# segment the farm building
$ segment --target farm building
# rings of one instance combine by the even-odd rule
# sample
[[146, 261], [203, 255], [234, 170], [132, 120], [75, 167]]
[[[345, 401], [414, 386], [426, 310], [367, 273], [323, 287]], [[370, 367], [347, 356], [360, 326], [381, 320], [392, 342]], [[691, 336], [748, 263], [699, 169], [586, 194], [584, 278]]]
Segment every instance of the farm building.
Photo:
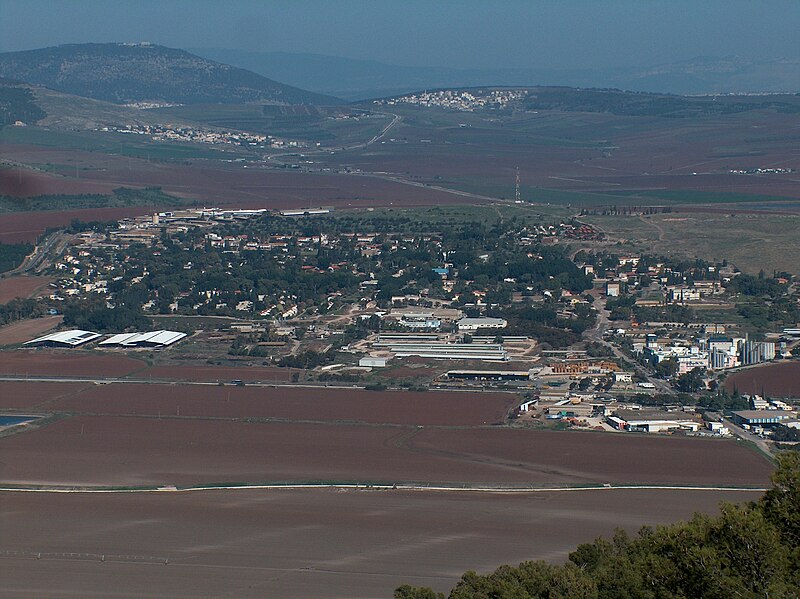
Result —
[[146, 347], [153, 348], [166, 347], [186, 337], [186, 333], [164, 330], [143, 333], [126, 333], [114, 335], [99, 343], [100, 346], [109, 347], [122, 347], [129, 348]]
[[89, 331], [74, 329], [50, 334], [28, 341], [24, 345], [50, 346], [53, 347], [76, 347], [101, 337], [100, 334]]

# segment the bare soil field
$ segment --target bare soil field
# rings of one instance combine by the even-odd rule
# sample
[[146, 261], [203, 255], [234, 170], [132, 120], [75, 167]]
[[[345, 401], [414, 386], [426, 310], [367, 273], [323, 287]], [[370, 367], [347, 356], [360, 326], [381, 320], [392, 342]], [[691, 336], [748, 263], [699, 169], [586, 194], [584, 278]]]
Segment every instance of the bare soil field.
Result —
[[89, 353], [84, 353], [79, 350], [60, 350], [39, 349], [35, 350], [13, 350], [0, 352], [0, 374], [26, 376], [78, 376], [119, 377], [143, 368], [146, 364], [140, 360], [118, 355], [104, 355]]
[[234, 380], [269, 382], [287, 382], [291, 380], [291, 375], [297, 370], [275, 367], [242, 367], [208, 366], [158, 365], [149, 368], [137, 374], [137, 379], [144, 379], [186, 381], [226, 382]]
[[0, 328], [0, 345], [5, 345], [20, 344], [40, 336], [59, 325], [63, 320], [63, 316], [48, 316], [40, 318], [20, 321], [1, 327]]
[[39, 164], [74, 162], [83, 168], [78, 179], [25, 170], [24, 176], [32, 179], [32, 183], [20, 186], [12, 185], [14, 177], [9, 177], [4, 186], [7, 195], [25, 197], [47, 193], [106, 193], [119, 186], [141, 187], [160, 186], [167, 193], [217, 204], [282, 208], [333, 205], [337, 207], [358, 206], [414, 206], [459, 203], [459, 197], [445, 192], [409, 186], [372, 177], [329, 174], [314, 174], [280, 171], [274, 169], [225, 167], [219, 164], [200, 161], [192, 165], [173, 163], [152, 163], [142, 159], [113, 157], [106, 154], [10, 144], [0, 144], [0, 157]]
[[401, 426], [277, 423], [257, 423], [187, 418], [95, 417], [81, 416], [56, 422], [45, 427], [0, 439], [3, 462], [0, 466], [0, 480], [12, 484], [105, 485], [185, 485], [227, 482], [250, 483], [285, 481], [425, 482], [566, 485], [596, 483], [713, 484], [766, 485], [771, 467], [766, 459], [733, 441], [690, 438], [650, 438], [641, 436], [594, 433], [568, 433], [501, 429], [441, 429]]
[[491, 393], [401, 392], [378, 392], [349, 389], [290, 387], [267, 388], [261, 387], [114, 384], [95, 386], [73, 397], [53, 403], [53, 409], [81, 413], [121, 414], [232, 418], [263, 418], [303, 421], [355, 422], [378, 424], [448, 425], [457, 426], [503, 423], [507, 413], [519, 398], [513, 394]]
[[92, 221], [113, 221], [124, 218], [136, 216], [148, 213], [151, 209], [141, 207], [137, 208], [103, 208], [60, 211], [47, 211], [17, 212], [0, 214], [0, 241], [7, 243], [34, 242], [49, 228], [58, 228], [67, 226], [75, 219], [87, 222]]
[[334, 598], [391, 597], [393, 589], [405, 582], [447, 591], [468, 568], [487, 573], [501, 564], [533, 559], [561, 561], [580, 543], [611, 534], [617, 526], [633, 533], [642, 526], [688, 519], [694, 511], [716, 513], [718, 501], [739, 502], [756, 499], [758, 493], [693, 491], [604, 491], [510, 495], [353, 491], [217, 491], [192, 494], [163, 493], [143, 495], [70, 495], [3, 493], [0, 499], [0, 570], [5, 594], [19, 598], [76, 597], [162, 597], [166, 599], [237, 597]]
[[26, 298], [36, 294], [40, 290], [48, 285], [53, 279], [52, 277], [38, 276], [13, 276], [15, 277], [0, 278], [0, 303], [6, 303], [11, 300], [17, 298]]
[[0, 409], [32, 410], [45, 412], [51, 410], [48, 403], [57, 398], [75, 393], [87, 386], [83, 383], [40, 382], [8, 381], [0, 381]]
[[761, 456], [738, 445], [735, 441], [718, 443], [708, 439], [575, 431], [568, 432], [481, 428], [472, 430], [467, 434], [461, 430], [423, 430], [403, 445], [410, 450], [484, 465], [489, 464], [505, 469], [524, 471], [534, 479], [555, 475], [602, 482], [653, 483], [681, 480], [685, 483], [698, 484], [712, 480], [717, 484], [766, 484], [770, 465]]
[[523, 188], [539, 188], [610, 194], [633, 190], [660, 190], [679, 189], [798, 197], [796, 178], [792, 174], [750, 175], [731, 174], [729, 170], [776, 165], [800, 169], [800, 155], [795, 138], [784, 132], [799, 120], [796, 115], [751, 112], [732, 116], [677, 119], [615, 116], [610, 114], [544, 111], [536, 115], [527, 115], [499, 125], [472, 114], [462, 118], [475, 121], [467, 128], [436, 126], [432, 118], [425, 123], [425, 111], [408, 112], [404, 121], [393, 135], [406, 141], [399, 144], [388, 143], [366, 149], [360, 153], [343, 153], [318, 158], [325, 164], [385, 172], [426, 181], [466, 180], [491, 185], [505, 185], [504, 196], [513, 198], [514, 165], [519, 165]]
[[731, 393], [735, 389], [744, 394], [765, 394], [772, 397], [787, 397], [800, 398], [800, 360], [787, 363], [767, 365], [743, 370], [735, 373], [728, 377], [725, 383], [725, 388]]

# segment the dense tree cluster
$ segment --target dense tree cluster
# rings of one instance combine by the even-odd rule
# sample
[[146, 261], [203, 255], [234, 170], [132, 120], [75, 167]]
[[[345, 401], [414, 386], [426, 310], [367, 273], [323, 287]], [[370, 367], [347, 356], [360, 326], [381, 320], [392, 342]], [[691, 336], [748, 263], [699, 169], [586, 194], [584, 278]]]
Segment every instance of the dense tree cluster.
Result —
[[571, 318], [559, 315], [555, 305], [551, 304], [546, 304], [542, 306], [525, 306], [498, 311], [495, 315], [505, 317], [509, 323], [503, 333], [509, 335], [523, 335], [535, 338], [541, 343], [556, 348], [567, 347], [580, 341], [582, 332], [594, 325], [597, 317], [588, 304], [579, 304], [575, 308]]
[[796, 103], [780, 101], [757, 102], [744, 98], [737, 98], [722, 102], [712, 101], [708, 98], [679, 96], [675, 95], [624, 91], [617, 89], [589, 89], [552, 88], [536, 90], [525, 98], [524, 107], [528, 110], [552, 110], [609, 113], [616, 115], [661, 117], [666, 118], [683, 118], [710, 115], [733, 114], [754, 110], [771, 108], [780, 112], [793, 113], [800, 111]]
[[26, 299], [18, 298], [12, 300], [5, 304], [0, 304], [0, 325], [4, 325], [22, 319], [42, 316], [45, 312], [45, 308], [41, 303], [34, 299]]
[[113, 190], [112, 194], [55, 194], [23, 197], [0, 195], [0, 211], [26, 211], [67, 210], [88, 208], [142, 206], [152, 207], [169, 206], [176, 206], [190, 203], [185, 200], [166, 194], [158, 187], [135, 189], [121, 187]]
[[732, 279], [727, 288], [732, 292], [748, 296], [762, 297], [765, 296], [773, 299], [783, 295], [788, 287], [788, 283], [781, 282], [776, 278], [767, 278], [762, 271], [758, 276], [754, 276], [745, 274], [741, 274]]
[[13, 244], [8, 244], [0, 242], [0, 273], [12, 270], [20, 265], [25, 257], [33, 251], [33, 245], [25, 243]]
[[[565, 565], [553, 565], [542, 561], [522, 563], [518, 566], [502, 566], [488, 576], [467, 571], [449, 594], [449, 599], [618, 599], [741, 598], [746, 599], [767, 598], [782, 599], [797, 598], [800, 587], [800, 453], [781, 453], [773, 479], [773, 487], [757, 502], [741, 505], [723, 504], [718, 517], [697, 514], [689, 521], [655, 528], [645, 527], [634, 538], [620, 530], [610, 539], [601, 539], [579, 546]], [[403, 585], [394, 592], [395, 599], [444, 599], [444, 595], [427, 588], [419, 588]]]
[[7, 79], [0, 79], [0, 128], [19, 121], [29, 124], [33, 124], [47, 116], [45, 111], [36, 104], [34, 95], [30, 89]]

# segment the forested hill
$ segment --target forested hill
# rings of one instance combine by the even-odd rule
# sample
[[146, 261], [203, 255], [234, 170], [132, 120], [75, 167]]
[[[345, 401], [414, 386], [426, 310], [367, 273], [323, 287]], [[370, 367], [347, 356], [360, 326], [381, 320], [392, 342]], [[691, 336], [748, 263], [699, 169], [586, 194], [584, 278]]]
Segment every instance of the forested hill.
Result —
[[34, 96], [28, 87], [14, 80], [0, 78], [0, 127], [20, 121], [26, 124], [32, 124], [44, 118], [47, 114], [36, 104]]
[[285, 85], [247, 70], [202, 58], [185, 51], [146, 43], [136, 44], [107, 43], [103, 44], [72, 44], [33, 50], [0, 54], [0, 77], [7, 77], [43, 86], [63, 92], [121, 104], [141, 102], [179, 104], [222, 103], [301, 104], [328, 105], [342, 103], [339, 99]]

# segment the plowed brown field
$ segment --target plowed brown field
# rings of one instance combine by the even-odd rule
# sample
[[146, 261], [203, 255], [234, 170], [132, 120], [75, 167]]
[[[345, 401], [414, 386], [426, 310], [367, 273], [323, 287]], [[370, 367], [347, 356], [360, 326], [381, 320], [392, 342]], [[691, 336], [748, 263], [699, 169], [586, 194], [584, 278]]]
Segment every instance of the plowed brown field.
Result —
[[[15, 298], [26, 298], [30, 296], [40, 289], [45, 287], [53, 279], [49, 277], [27, 276], [17, 276], [0, 279], [0, 303], [6, 303]], [[0, 242], [4, 240], [0, 236]]]
[[269, 388], [225, 386], [113, 384], [94, 386], [75, 396], [53, 403], [53, 409], [82, 413], [121, 414], [234, 418], [263, 418], [301, 421], [360, 422], [377, 424], [447, 425], [458, 426], [502, 423], [517, 399], [515, 394], [489, 393], [453, 393], [437, 392], [415, 393], [398, 391], [376, 392], [352, 389], [286, 387]]
[[144, 495], [62, 495], [22, 493], [0, 495], [0, 528], [3, 532], [1, 568], [5, 595], [26, 599], [60, 596], [126, 598], [303, 598], [391, 597], [394, 589], [404, 583], [429, 586], [443, 592], [451, 588], [465, 570], [489, 572], [501, 564], [533, 559], [561, 561], [580, 543], [611, 535], [618, 526], [633, 533], [642, 526], [688, 519], [694, 511], [716, 513], [718, 501], [740, 502], [757, 499], [758, 493], [737, 492], [624, 490], [513, 495], [354, 491], [213, 491], [194, 494], [159, 493]]
[[0, 352], [0, 374], [5, 374], [25, 376], [95, 376], [102, 377], [109, 376], [113, 377], [122, 376], [145, 367], [144, 362], [124, 356], [108, 354], [83, 353], [79, 350], [56, 350], [43, 349], [39, 350], [17, 350]]
[[800, 398], [800, 361], [794, 361], [789, 363], [765, 365], [736, 372], [725, 381], [725, 388], [732, 393], [735, 389], [744, 394], [764, 394], [774, 397], [789, 397]]
[[59, 421], [43, 428], [0, 439], [0, 450], [3, 456], [0, 478], [5, 483], [83, 485], [185, 485], [227, 482], [249, 483], [313, 480], [407, 482], [488, 483], [526, 485], [563, 485], [597, 483], [703, 484], [766, 485], [771, 465], [757, 454], [733, 441], [690, 438], [654, 438], [621, 434], [548, 432], [523, 430], [465, 428], [456, 430], [417, 427], [321, 424], [254, 423], [186, 418], [80, 417]]

